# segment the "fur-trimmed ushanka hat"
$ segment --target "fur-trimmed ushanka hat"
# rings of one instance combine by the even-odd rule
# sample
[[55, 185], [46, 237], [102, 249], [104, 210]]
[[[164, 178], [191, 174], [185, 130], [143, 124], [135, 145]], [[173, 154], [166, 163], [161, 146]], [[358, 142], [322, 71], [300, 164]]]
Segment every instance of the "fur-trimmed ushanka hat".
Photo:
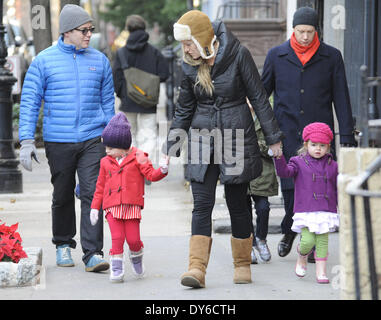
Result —
[[174, 37], [177, 41], [192, 40], [197, 47], [203, 59], [208, 59], [212, 58], [215, 54], [214, 46], [213, 45], [216, 39], [212, 25], [210, 20], [208, 16], [204, 13], [198, 10], [191, 10], [184, 14], [174, 25]]

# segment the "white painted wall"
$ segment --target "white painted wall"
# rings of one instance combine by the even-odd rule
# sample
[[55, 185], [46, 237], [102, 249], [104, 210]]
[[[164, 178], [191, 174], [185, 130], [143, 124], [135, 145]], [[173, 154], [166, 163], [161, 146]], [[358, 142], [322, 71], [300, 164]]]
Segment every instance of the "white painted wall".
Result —
[[287, 38], [288, 40], [291, 36], [293, 32], [292, 22], [293, 20], [293, 16], [297, 8], [297, 0], [287, 0]]

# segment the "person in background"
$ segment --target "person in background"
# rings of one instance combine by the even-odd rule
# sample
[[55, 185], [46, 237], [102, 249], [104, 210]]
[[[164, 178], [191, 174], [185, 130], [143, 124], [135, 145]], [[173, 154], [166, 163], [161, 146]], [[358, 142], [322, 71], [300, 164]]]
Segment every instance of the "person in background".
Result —
[[43, 115], [43, 136], [46, 155], [50, 169], [53, 188], [52, 207], [52, 219], [53, 243], [56, 247], [56, 264], [61, 267], [70, 267], [75, 265], [70, 250], [76, 248], [76, 220], [74, 191], [76, 184], [76, 173], [79, 179], [81, 207], [80, 238], [82, 249], [84, 254], [82, 258], [86, 271], [95, 272], [107, 270], [110, 266], [103, 258], [103, 222], [98, 223], [95, 227], [91, 226], [89, 215], [91, 203], [99, 171], [99, 161], [106, 153], [101, 141], [102, 131], [114, 114], [114, 90], [112, 72], [108, 59], [105, 55], [89, 46], [89, 41], [94, 30], [92, 19], [86, 11], [79, 6], [68, 4], [62, 9], [59, 19], [59, 36], [58, 43], [40, 52], [33, 61], [27, 72], [23, 86], [20, 106], [19, 137], [21, 145], [20, 154], [20, 162], [26, 170], [32, 170], [32, 157], [36, 157], [34, 138], [37, 121], [42, 102], [44, 100]]
[[269, 223], [270, 205], [268, 197], [278, 195], [279, 186], [273, 162], [271, 156], [268, 155], [269, 148], [266, 143], [258, 118], [254, 114], [254, 119], [256, 134], [258, 138], [258, 143], [260, 150], [262, 162], [262, 172], [260, 176], [250, 182], [249, 185], [247, 199], [247, 204], [251, 219], [253, 222], [252, 201], [254, 202], [256, 217], [256, 231], [253, 226], [253, 246], [251, 254], [252, 263], [256, 264], [258, 260], [263, 263], [268, 263], [271, 259], [271, 253], [267, 244], [268, 225]]
[[[119, 110], [125, 113], [131, 125], [132, 141], [137, 148], [144, 150], [148, 153], [153, 161], [156, 159], [155, 155], [157, 140], [157, 106], [147, 108], [140, 105], [127, 96], [126, 81], [123, 71], [125, 67], [122, 61], [126, 60], [129, 67], [134, 67], [155, 75], [159, 76], [161, 82], [165, 81], [169, 76], [169, 67], [167, 61], [160, 51], [149, 43], [148, 44], [149, 35], [146, 31], [146, 22], [140, 15], [129, 15], [126, 20], [126, 28], [130, 34], [124, 47], [118, 49], [113, 66], [113, 72], [116, 96], [121, 99]], [[120, 55], [124, 56], [121, 61]]]
[[[285, 138], [282, 142], [284, 155], [287, 160], [296, 155], [297, 150], [302, 143], [302, 132], [304, 127], [311, 122], [325, 122], [334, 133], [334, 119], [332, 103], [334, 107], [339, 127], [340, 145], [345, 146], [355, 146], [353, 118], [343, 59], [339, 50], [320, 41], [317, 33], [318, 21], [318, 14], [310, 7], [301, 7], [294, 13], [293, 24], [294, 31], [290, 39], [278, 46], [269, 50], [264, 65], [262, 76], [262, 81], [268, 95], [274, 94], [274, 112]], [[292, 179], [281, 178], [281, 188], [285, 206], [285, 215], [281, 225], [283, 237], [278, 246], [278, 254], [282, 257], [287, 256], [291, 249], [296, 233], [291, 230], [294, 202], [294, 187]], [[335, 138], [331, 144], [331, 152], [334, 158], [336, 157], [335, 146]]]

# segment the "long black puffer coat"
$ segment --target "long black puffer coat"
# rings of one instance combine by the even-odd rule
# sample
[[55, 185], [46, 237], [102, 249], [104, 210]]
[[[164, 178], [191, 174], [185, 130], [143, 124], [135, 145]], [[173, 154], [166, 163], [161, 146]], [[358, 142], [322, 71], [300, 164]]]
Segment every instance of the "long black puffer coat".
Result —
[[183, 63], [183, 78], [174, 116], [163, 151], [171, 156], [179, 156], [180, 147], [186, 136], [188, 140], [188, 156], [187, 177], [190, 181], [203, 182], [206, 171], [209, 163], [218, 163], [220, 167], [220, 182], [226, 184], [237, 184], [247, 182], [259, 176], [262, 170], [262, 164], [253, 119], [246, 98], [247, 96], [258, 117], [265, 135], [266, 142], [270, 145], [278, 142], [282, 139], [282, 134], [275, 119], [272, 109], [268, 101], [266, 92], [262, 85], [257, 69], [250, 53], [231, 32], [227, 30], [223, 22], [218, 21], [213, 23], [214, 30], [219, 42], [219, 46], [214, 65], [211, 70], [211, 75], [215, 90], [212, 98], [202, 90], [199, 85], [195, 86], [198, 67]]

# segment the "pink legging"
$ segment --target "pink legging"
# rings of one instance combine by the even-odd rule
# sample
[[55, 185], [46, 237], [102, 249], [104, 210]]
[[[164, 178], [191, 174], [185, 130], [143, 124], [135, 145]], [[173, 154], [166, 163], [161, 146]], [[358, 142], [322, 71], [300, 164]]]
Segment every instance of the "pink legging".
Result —
[[140, 238], [140, 219], [118, 219], [114, 218], [111, 214], [107, 214], [106, 216], [110, 229], [112, 240], [112, 248], [109, 254], [112, 255], [122, 254], [125, 239], [129, 247], [130, 251], [137, 252], [144, 246]]

